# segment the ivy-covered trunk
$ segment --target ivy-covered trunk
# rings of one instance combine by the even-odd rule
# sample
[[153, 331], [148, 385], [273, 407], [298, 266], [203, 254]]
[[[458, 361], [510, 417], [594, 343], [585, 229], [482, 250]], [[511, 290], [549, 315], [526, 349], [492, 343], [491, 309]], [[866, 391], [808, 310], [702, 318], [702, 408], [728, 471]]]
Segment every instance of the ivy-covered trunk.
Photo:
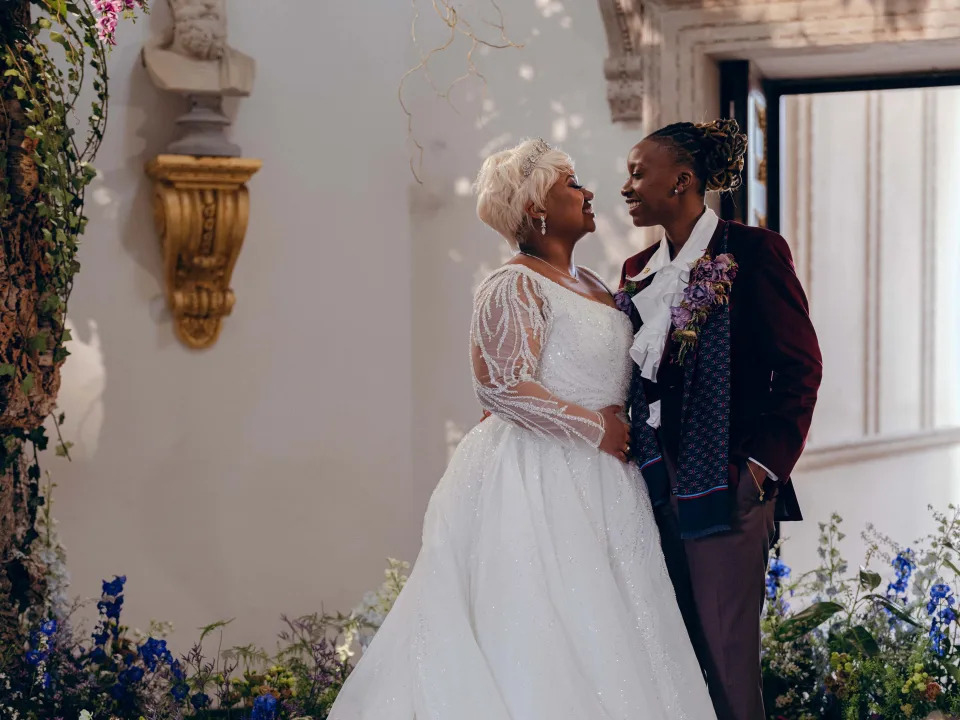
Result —
[[[69, 335], [65, 326], [68, 301], [79, 266], [76, 257], [78, 241], [85, 228], [84, 195], [96, 172], [91, 165], [103, 138], [107, 111], [106, 48], [115, 43], [114, 32], [120, 15], [133, 17], [135, 8], [146, 10], [145, 0], [102, 2], [94, 0], [0, 0], [0, 632], [6, 636], [26, 608], [45, 615], [53, 612], [45, 586], [45, 567], [31, 552], [38, 509], [42, 503], [38, 454], [47, 444], [43, 425], [54, 409]], [[57, 449], [65, 451], [68, 444], [59, 443]], [[0, 635], [0, 649], [7, 643]]]
[[0, 49], [4, 58], [0, 80], [0, 236], [0, 638], [0, 642], [10, 638], [17, 626], [17, 614], [38, 601], [44, 595], [42, 567], [29, 556], [39, 499], [39, 474], [31, 438], [41, 447], [45, 444], [41, 426], [54, 407], [59, 381], [59, 363], [54, 361], [49, 340], [62, 326], [63, 317], [37, 311], [50, 299], [44, 278], [50, 272], [43, 232], [48, 223], [39, 215], [40, 173], [33, 155], [37, 143], [25, 134], [30, 124], [17, 91], [19, 77], [12, 74], [8, 54], [20, 56], [30, 28], [30, 3], [26, 0], [0, 2]]

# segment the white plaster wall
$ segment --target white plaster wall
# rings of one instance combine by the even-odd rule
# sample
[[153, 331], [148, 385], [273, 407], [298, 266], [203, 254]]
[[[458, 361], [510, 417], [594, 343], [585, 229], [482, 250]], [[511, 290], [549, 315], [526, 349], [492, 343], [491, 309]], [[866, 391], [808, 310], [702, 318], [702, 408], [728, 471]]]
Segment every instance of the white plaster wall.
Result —
[[252, 217], [233, 281], [238, 303], [214, 349], [193, 353], [176, 342], [162, 296], [161, 259], [151, 211], [151, 188], [141, 166], [172, 138], [172, 121], [182, 104], [155, 91], [137, 60], [140, 45], [167, 22], [166, 4], [155, 2], [151, 18], [120, 27], [119, 45], [111, 55], [110, 125], [97, 165], [101, 173], [92, 190], [91, 218], [81, 254], [82, 266], [69, 312], [76, 336], [61, 393], [69, 439], [78, 442], [73, 463], [47, 461], [59, 486], [55, 502], [77, 594], [98, 595], [100, 578], [123, 572], [128, 576], [127, 620], [143, 628], [150, 618], [170, 620], [178, 626], [177, 645], [185, 650], [195, 628], [220, 618], [237, 618], [228, 637], [237, 642], [271, 642], [281, 614], [352, 607], [367, 588], [377, 586], [386, 555], [411, 558], [418, 548], [422, 503], [412, 494], [412, 365], [411, 246], [403, 124], [394, 97], [397, 70], [408, 61], [408, 7], [402, 3], [271, 2], [236, 0], [229, 3], [231, 44], [257, 57], [255, 94], [237, 103], [232, 138], [265, 165], [250, 183]]

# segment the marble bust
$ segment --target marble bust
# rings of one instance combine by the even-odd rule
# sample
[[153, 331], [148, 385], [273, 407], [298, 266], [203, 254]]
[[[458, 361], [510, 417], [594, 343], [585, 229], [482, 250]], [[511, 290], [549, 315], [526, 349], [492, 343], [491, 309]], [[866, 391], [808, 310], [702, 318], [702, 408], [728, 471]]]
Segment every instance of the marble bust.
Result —
[[255, 73], [255, 62], [251, 57], [232, 48], [227, 43], [226, 0], [168, 0], [174, 23], [164, 34], [149, 41], [142, 51], [143, 63], [152, 82], [160, 89], [187, 96], [190, 110], [176, 121], [182, 132], [182, 137], [168, 146], [168, 151], [174, 154], [201, 156], [240, 156], [240, 148], [227, 140], [224, 132], [230, 122], [221, 109], [224, 96], [245, 97], [251, 94]]
[[163, 90], [189, 95], [247, 96], [251, 93], [255, 72], [255, 61], [250, 57], [228, 46], [226, 39], [227, 31], [226, 0], [168, 0], [173, 15], [173, 27], [162, 36], [151, 41], [143, 48], [143, 61], [153, 83]]

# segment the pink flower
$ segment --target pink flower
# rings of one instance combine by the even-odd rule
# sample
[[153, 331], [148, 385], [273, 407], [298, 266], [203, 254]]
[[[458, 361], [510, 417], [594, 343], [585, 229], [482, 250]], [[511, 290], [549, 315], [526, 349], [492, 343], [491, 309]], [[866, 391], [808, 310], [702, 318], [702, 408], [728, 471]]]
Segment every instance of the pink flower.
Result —
[[115, 34], [118, 21], [118, 14], [122, 9], [122, 0], [93, 0], [93, 8], [96, 15], [96, 23], [100, 40], [105, 43], [111, 45], [116, 45]]
[[93, 10], [102, 17], [117, 16], [124, 8], [124, 0], [92, 0]]
[[145, 9], [145, 0], [92, 0], [98, 34], [101, 41], [109, 45], [116, 45], [115, 35], [120, 13], [129, 12], [138, 8]]

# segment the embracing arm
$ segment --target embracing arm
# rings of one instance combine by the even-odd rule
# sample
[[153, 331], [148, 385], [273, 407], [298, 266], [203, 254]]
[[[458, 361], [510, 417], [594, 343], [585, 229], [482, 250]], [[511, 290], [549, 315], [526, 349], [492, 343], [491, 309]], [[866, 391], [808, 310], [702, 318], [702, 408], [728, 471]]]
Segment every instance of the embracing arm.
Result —
[[475, 390], [482, 407], [494, 415], [543, 436], [571, 443], [584, 442], [595, 448], [599, 448], [604, 436], [604, 419], [601, 414], [558, 398], [536, 380], [542, 346], [546, 339], [550, 324], [549, 309], [534, 280], [522, 272], [503, 271], [486, 280], [477, 292], [471, 331], [471, 344]]

